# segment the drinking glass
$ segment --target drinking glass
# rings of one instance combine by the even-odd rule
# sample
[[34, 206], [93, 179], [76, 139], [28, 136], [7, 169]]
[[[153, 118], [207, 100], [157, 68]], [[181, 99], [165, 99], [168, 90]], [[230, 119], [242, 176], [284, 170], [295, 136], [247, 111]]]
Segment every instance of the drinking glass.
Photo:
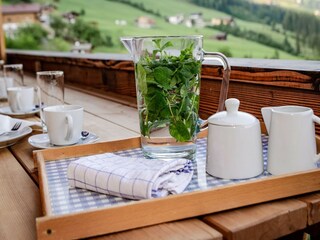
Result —
[[4, 64], [3, 67], [3, 77], [0, 76], [0, 98], [3, 99], [7, 99], [7, 88], [14, 87], [19, 87], [24, 86], [23, 71], [23, 65], [21, 64]]
[[52, 106], [57, 105], [63, 105], [64, 103], [64, 75], [63, 71], [42, 71], [37, 73], [38, 96], [39, 101], [40, 111], [40, 115], [42, 126], [43, 132], [45, 133], [47, 132], [47, 128], [45, 123], [44, 110], [43, 112], [44, 107]]

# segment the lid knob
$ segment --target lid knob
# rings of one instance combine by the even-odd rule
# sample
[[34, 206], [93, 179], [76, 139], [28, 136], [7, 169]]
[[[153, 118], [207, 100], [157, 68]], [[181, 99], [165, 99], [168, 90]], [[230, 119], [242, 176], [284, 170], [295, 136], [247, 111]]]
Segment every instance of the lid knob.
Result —
[[240, 102], [238, 99], [234, 98], [230, 98], [225, 101], [225, 104], [228, 115], [229, 113], [232, 114], [237, 113], [239, 108]]

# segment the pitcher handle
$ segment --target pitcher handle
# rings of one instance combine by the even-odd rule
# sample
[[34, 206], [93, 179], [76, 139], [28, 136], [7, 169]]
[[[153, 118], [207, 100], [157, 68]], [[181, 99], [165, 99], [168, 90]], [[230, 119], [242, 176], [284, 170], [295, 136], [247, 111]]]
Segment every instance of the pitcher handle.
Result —
[[[222, 64], [223, 68], [223, 73], [221, 86], [220, 91], [219, 102], [217, 112], [223, 111], [225, 102], [227, 98], [229, 83], [231, 68], [227, 59], [225, 55], [219, 52], [207, 52], [203, 50], [204, 60], [217, 60]], [[206, 120], [199, 119], [199, 131], [197, 132], [201, 132], [207, 129], [208, 121]]]
[[224, 70], [223, 71], [222, 81], [220, 90], [219, 103], [217, 112], [223, 111], [224, 107], [224, 103], [227, 98], [228, 91], [229, 85], [229, 80], [230, 76], [231, 68], [227, 59], [225, 55], [219, 52], [209, 52], [203, 51], [204, 56], [204, 60], [210, 60], [214, 59], [219, 61], [222, 65]]

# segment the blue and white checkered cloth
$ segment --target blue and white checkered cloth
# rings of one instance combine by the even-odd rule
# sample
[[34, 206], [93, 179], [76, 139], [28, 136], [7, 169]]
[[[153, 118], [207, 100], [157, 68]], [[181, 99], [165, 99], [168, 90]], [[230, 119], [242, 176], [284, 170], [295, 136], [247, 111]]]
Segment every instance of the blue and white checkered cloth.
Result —
[[69, 186], [74, 187], [81, 188], [101, 193], [132, 199], [141, 199], [161, 197], [173, 194], [182, 193], [190, 182], [193, 174], [192, 161], [185, 159], [179, 159], [168, 161], [153, 159], [149, 159], [134, 157], [125, 157], [109, 153], [101, 154], [84, 157], [70, 163], [67, 172]]

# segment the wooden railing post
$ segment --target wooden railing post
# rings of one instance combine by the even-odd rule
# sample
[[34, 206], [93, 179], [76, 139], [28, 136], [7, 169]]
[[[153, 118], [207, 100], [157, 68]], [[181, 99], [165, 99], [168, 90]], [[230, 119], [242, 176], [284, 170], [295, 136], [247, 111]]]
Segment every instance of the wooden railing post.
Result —
[[2, 0], [0, 0], [0, 59], [5, 60], [6, 60], [5, 42], [5, 38], [3, 29], [3, 25], [2, 8]]

